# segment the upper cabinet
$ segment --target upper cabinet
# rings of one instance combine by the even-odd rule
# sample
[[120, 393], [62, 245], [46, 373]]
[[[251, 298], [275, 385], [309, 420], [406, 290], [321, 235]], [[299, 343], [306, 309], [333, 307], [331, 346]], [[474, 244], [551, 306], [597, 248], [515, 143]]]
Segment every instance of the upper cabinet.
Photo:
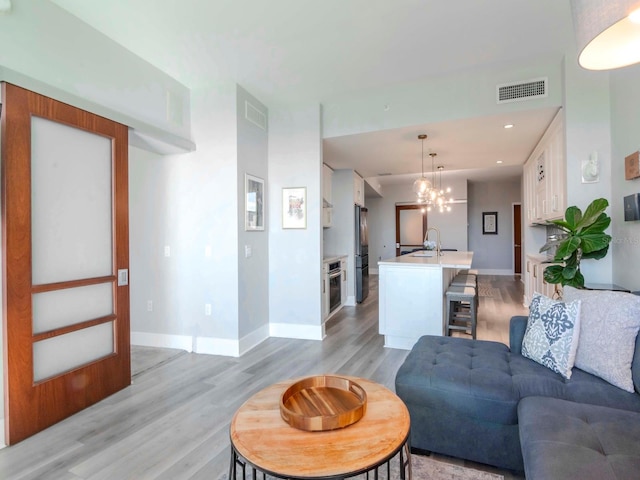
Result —
[[333, 170], [325, 164], [323, 164], [322, 190], [323, 192], [323, 227], [327, 228], [331, 227], [333, 214], [332, 195], [332, 184]]
[[561, 109], [555, 117], [545, 132], [543, 136], [524, 166], [524, 193], [525, 211], [528, 224], [539, 224], [550, 220], [562, 218], [566, 207], [566, 162], [564, 142], [563, 113]]
[[354, 172], [354, 200], [356, 205], [364, 206], [365, 202], [365, 189], [364, 180], [361, 176]]

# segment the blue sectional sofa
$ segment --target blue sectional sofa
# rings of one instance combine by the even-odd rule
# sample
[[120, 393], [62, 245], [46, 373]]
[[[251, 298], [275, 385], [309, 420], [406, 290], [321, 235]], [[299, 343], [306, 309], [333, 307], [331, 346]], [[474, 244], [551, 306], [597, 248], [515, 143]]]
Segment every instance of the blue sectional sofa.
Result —
[[462, 338], [427, 336], [420, 338], [397, 373], [395, 381], [396, 392], [408, 407], [411, 417], [411, 444], [413, 448], [435, 452], [517, 471], [524, 470], [528, 480], [574, 479], [640, 479], [640, 393], [640, 334], [636, 340], [632, 368], [632, 375], [636, 393], [627, 392], [575, 367], [569, 381], [542, 365], [522, 356], [521, 349], [528, 317], [511, 318], [510, 331], [510, 348], [500, 343]]

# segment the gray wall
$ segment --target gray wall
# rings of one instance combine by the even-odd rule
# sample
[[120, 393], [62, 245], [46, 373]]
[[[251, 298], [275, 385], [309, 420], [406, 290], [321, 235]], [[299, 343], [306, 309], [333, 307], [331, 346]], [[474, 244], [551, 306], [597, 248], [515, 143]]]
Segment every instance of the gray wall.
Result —
[[[468, 237], [469, 249], [474, 252], [473, 268], [484, 270], [488, 273], [503, 274], [513, 273], [513, 222], [512, 203], [521, 203], [521, 179], [490, 182], [469, 182], [468, 186], [469, 224]], [[498, 212], [498, 234], [483, 235], [482, 230], [482, 212]]]
[[[249, 335], [268, 336], [269, 310], [269, 253], [268, 230], [270, 221], [277, 222], [278, 218], [269, 218], [266, 210], [265, 231], [244, 231], [245, 218], [244, 205], [245, 183], [245, 173], [261, 178], [265, 181], [265, 190], [268, 186], [268, 170], [267, 166], [268, 148], [268, 136], [266, 131], [246, 119], [245, 114], [245, 102], [247, 101], [267, 115], [267, 108], [242, 88], [237, 87], [237, 110], [238, 176], [237, 180], [238, 198], [238, 257], [238, 293], [239, 297], [238, 312], [238, 335], [241, 340]], [[251, 247], [251, 256], [247, 258], [245, 254], [245, 246]], [[268, 192], [264, 192], [266, 202]]]
[[611, 159], [612, 195], [608, 212], [612, 218], [612, 230], [613, 242], [610, 250], [613, 254], [613, 282], [635, 291], [640, 290], [640, 276], [638, 272], [640, 265], [640, 221], [625, 222], [623, 212], [623, 196], [640, 193], [640, 179], [625, 180], [624, 171], [624, 158], [640, 149], [640, 91], [638, 87], [640, 80], [640, 65], [618, 70], [611, 73], [611, 101], [612, 139], [613, 147]]

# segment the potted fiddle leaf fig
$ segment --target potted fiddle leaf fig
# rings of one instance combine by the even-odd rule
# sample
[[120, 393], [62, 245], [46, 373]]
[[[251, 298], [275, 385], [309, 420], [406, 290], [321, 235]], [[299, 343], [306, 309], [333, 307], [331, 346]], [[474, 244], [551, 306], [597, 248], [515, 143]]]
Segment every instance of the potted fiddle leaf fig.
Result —
[[540, 250], [541, 254], [553, 247], [557, 247], [553, 261], [559, 264], [547, 267], [544, 272], [544, 280], [549, 283], [567, 285], [577, 288], [584, 288], [584, 278], [580, 270], [580, 261], [586, 259], [600, 259], [606, 256], [612, 237], [604, 232], [609, 226], [612, 219], [604, 212], [610, 203], [603, 197], [595, 200], [589, 205], [584, 213], [576, 206], [572, 206], [566, 209], [564, 220], [554, 220], [550, 222], [563, 230], [565, 235], [558, 239], [547, 243]]

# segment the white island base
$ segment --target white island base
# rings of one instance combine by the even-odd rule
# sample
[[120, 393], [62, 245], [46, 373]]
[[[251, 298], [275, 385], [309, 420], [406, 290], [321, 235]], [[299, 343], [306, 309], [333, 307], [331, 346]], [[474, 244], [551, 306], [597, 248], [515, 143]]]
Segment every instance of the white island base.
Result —
[[410, 349], [422, 335], [434, 335], [441, 336], [445, 334], [445, 293], [458, 270], [471, 268], [473, 252], [446, 252], [439, 256], [426, 257], [418, 252], [378, 262], [379, 270], [379, 333], [385, 336], [385, 346], [391, 348]]

